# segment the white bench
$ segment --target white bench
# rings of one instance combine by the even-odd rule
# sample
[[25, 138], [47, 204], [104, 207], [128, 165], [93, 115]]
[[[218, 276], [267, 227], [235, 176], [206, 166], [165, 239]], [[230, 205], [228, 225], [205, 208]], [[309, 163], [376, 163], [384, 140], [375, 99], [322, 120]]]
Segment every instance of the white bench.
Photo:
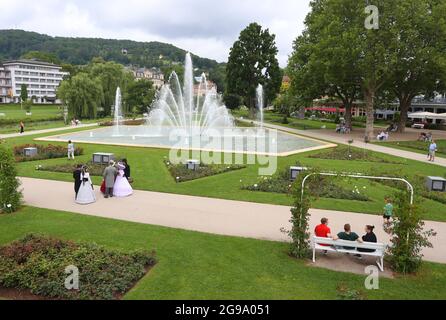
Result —
[[[367, 256], [371, 256], [378, 257], [377, 264], [381, 271], [384, 272], [384, 257], [387, 249], [387, 245], [380, 243], [372, 243], [368, 242], [360, 243], [355, 241], [335, 240], [328, 238], [322, 238], [313, 236], [311, 240], [311, 245], [313, 252], [313, 262], [316, 262], [316, 250], [323, 251], [339, 253], [347, 253], [355, 255], [357, 254]], [[376, 250], [373, 252], [361, 252], [356, 249], [363, 249]], [[345, 249], [345, 247], [356, 248], [352, 250]]]

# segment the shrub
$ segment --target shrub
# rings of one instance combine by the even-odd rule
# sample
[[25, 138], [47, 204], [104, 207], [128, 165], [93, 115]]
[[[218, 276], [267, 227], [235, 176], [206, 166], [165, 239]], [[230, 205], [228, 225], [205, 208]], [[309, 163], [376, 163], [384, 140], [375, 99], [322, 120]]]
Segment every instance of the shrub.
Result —
[[[36, 166], [36, 170], [41, 171], [53, 172], [62, 173], [72, 173], [75, 169], [80, 163], [72, 164], [74, 163], [65, 163], [67, 164], [53, 165], [48, 166], [46, 165], [38, 165]], [[102, 176], [105, 169], [107, 165], [98, 164], [94, 163], [91, 160], [84, 165], [87, 165], [89, 170], [90, 175], [95, 176]]]
[[[23, 162], [41, 160], [60, 158], [67, 157], [68, 149], [62, 146], [49, 144], [47, 146], [35, 144], [27, 144], [23, 145], [15, 146], [13, 150], [14, 155], [17, 162]], [[25, 157], [23, 153], [23, 149], [30, 148], [37, 148], [37, 155], [33, 157]], [[81, 156], [84, 152], [82, 148], [76, 147], [75, 150], [75, 156]]]
[[[127, 292], [133, 285], [147, 273], [148, 268], [154, 266], [156, 261], [154, 252], [137, 251], [129, 253], [122, 253], [106, 249], [94, 244], [83, 244], [37, 235], [28, 235], [22, 239], [0, 248], [0, 285], [7, 288], [13, 288], [23, 290], [30, 290], [32, 294], [43, 296], [52, 299], [83, 300], [100, 299], [104, 300], [117, 299]], [[72, 265], [79, 269], [80, 283], [79, 290], [70, 291], [65, 288], [65, 268]]]
[[403, 164], [400, 162], [392, 161], [378, 155], [374, 153], [368, 152], [355, 148], [351, 148], [343, 146], [337, 146], [339, 147], [329, 149], [329, 150], [314, 154], [310, 155], [309, 158], [323, 159], [328, 160], [353, 160], [360, 161], [373, 162], [393, 164]]
[[337, 287], [337, 292], [338, 300], [367, 300], [367, 298], [365, 294], [361, 291], [350, 289], [347, 285], [343, 284], [342, 284]]
[[424, 223], [420, 217], [420, 207], [410, 204], [408, 191], [398, 192], [395, 198], [395, 218], [393, 224], [393, 232], [392, 245], [390, 249], [390, 260], [394, 271], [404, 274], [414, 273], [418, 271], [422, 263], [422, 249], [426, 247], [431, 248], [433, 247], [428, 238], [437, 234], [432, 230], [427, 230], [423, 231], [424, 227]]
[[[316, 187], [311, 189], [312, 196], [333, 199], [340, 199], [360, 201], [367, 201], [371, 200], [367, 196], [360, 193], [359, 190], [354, 190], [350, 191], [335, 183], [333, 178], [321, 176], [319, 179], [319, 183]], [[268, 177], [260, 178], [258, 182], [250, 185], [242, 186], [242, 189], [252, 191], [268, 192], [277, 193], [290, 194], [292, 191], [292, 184], [289, 170], [285, 170], [272, 177]]]
[[20, 183], [17, 178], [17, 170], [12, 151], [0, 142], [0, 212], [5, 212], [9, 213], [14, 212], [18, 210], [21, 204], [22, 196], [21, 191], [18, 190]]
[[201, 163], [198, 170], [189, 170], [185, 164], [173, 164], [169, 161], [164, 161], [170, 173], [174, 179], [178, 182], [185, 182], [215, 175], [229, 172], [246, 168], [246, 166], [242, 165], [208, 165]]

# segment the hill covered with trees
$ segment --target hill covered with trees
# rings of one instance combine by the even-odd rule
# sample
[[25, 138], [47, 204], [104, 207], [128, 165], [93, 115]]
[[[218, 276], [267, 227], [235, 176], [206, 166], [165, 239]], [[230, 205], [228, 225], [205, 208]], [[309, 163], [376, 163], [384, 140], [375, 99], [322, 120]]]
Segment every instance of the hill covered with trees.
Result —
[[[125, 65], [132, 65], [142, 67], [159, 67], [167, 76], [173, 70], [178, 71], [179, 65], [184, 63], [186, 51], [169, 44], [158, 42], [140, 42], [128, 40], [122, 40], [87, 38], [54, 37], [37, 33], [20, 30], [0, 30], [0, 60], [16, 59], [26, 57], [31, 52], [36, 58], [36, 52], [55, 63], [65, 63], [75, 65], [86, 65], [96, 57], [101, 57], [106, 61], [113, 61]], [[193, 55], [194, 65], [200, 71], [209, 73], [210, 79], [216, 82], [220, 91], [224, 90], [224, 75], [225, 65], [213, 60]]]

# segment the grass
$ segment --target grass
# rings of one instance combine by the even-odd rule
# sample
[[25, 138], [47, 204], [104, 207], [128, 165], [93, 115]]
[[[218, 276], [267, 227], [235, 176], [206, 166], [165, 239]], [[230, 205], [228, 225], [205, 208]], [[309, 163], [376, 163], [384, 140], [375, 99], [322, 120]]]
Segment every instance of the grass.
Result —
[[[377, 144], [402, 150], [414, 152], [427, 155], [430, 143], [429, 142], [415, 141], [398, 141], [394, 142], [385, 142], [375, 143]], [[438, 147], [438, 151], [436, 155], [440, 157], [446, 157], [446, 140], [436, 140], [436, 142]]]
[[[292, 205], [293, 199], [289, 195], [241, 190], [242, 185], [253, 184], [258, 181], [258, 175], [259, 165], [249, 165], [245, 169], [177, 184], [170, 174], [164, 162], [169, 155], [169, 150], [85, 144], [75, 144], [84, 149], [84, 155], [76, 160], [87, 163], [94, 152], [108, 152], [127, 157], [132, 168], [132, 175], [135, 181], [133, 185], [136, 189], [160, 192], [217, 198], [280, 205]], [[309, 157], [319, 151], [278, 158], [278, 172], [283, 170], [299, 162], [304, 166], [316, 168], [326, 171], [365, 173], [372, 172], [376, 173], [383, 172], [393, 175], [423, 176], [438, 175], [439, 167], [435, 165], [399, 158], [379, 153], [379, 157], [399, 164], [357, 161], [314, 159]], [[358, 186], [371, 201], [365, 204], [359, 201], [327, 199], [320, 199], [313, 203], [313, 208], [366, 213], [381, 215], [383, 209], [385, 197], [394, 193], [395, 189], [366, 181], [356, 180], [347, 182], [347, 186], [353, 190], [354, 186]], [[54, 160], [36, 161], [18, 164], [19, 176], [62, 181], [72, 182], [72, 175], [68, 173], [58, 173], [39, 171], [35, 170], [37, 165], [53, 166], [66, 164], [69, 160], [63, 159], [52, 159]], [[446, 222], [446, 205], [428, 199], [422, 206], [427, 209], [423, 219]], [[47, 135], [37, 135], [7, 139], [6, 143], [11, 146], [33, 142], [33, 138]], [[94, 183], [100, 185], [101, 177], [93, 177]], [[79, 131], [78, 128], [71, 131]], [[48, 144], [43, 142], [36, 143]]]
[[20, 104], [8, 104], [4, 105], [0, 104], [0, 113], [4, 113], [6, 115], [4, 117], [0, 117], [0, 120], [4, 120], [29, 121], [42, 121], [50, 119], [62, 119], [63, 115], [62, 114], [63, 110], [61, 110], [61, 105], [44, 105], [36, 104], [31, 107], [31, 116], [26, 116], [26, 110], [22, 110]]
[[0, 216], [0, 244], [6, 244], [18, 239], [31, 232], [49, 235], [75, 241], [93, 242], [111, 249], [121, 250], [125, 252], [141, 249], [156, 249], [158, 263], [150, 273], [138, 283], [136, 287], [125, 296], [126, 299], [145, 299], [149, 300], [180, 299], [188, 300], [245, 299], [277, 300], [282, 299], [337, 299], [336, 288], [341, 283], [346, 284], [352, 289], [365, 291], [369, 299], [446, 299], [446, 265], [426, 263], [420, 275], [380, 280], [380, 290], [372, 291], [364, 290], [365, 276], [337, 272], [311, 267], [304, 262], [290, 258], [287, 253], [288, 245], [283, 243], [220, 236], [106, 219], [28, 207], [16, 214]]

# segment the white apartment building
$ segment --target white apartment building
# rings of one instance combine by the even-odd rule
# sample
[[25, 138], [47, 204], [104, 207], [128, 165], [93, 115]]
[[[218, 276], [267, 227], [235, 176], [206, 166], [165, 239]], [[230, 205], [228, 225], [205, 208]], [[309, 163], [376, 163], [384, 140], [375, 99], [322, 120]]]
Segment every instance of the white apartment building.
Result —
[[0, 66], [0, 103], [10, 103], [12, 100], [12, 95], [13, 97], [12, 91], [12, 87], [11, 72], [3, 67], [4, 66]]
[[12, 101], [16, 103], [20, 102], [21, 88], [22, 84], [27, 85], [28, 97], [34, 101], [34, 103], [60, 103], [56, 97], [56, 92], [58, 87], [63, 79], [68, 73], [62, 71], [62, 67], [53, 64], [35, 60], [14, 60], [4, 62], [3, 65], [4, 69], [9, 71], [11, 79]]

